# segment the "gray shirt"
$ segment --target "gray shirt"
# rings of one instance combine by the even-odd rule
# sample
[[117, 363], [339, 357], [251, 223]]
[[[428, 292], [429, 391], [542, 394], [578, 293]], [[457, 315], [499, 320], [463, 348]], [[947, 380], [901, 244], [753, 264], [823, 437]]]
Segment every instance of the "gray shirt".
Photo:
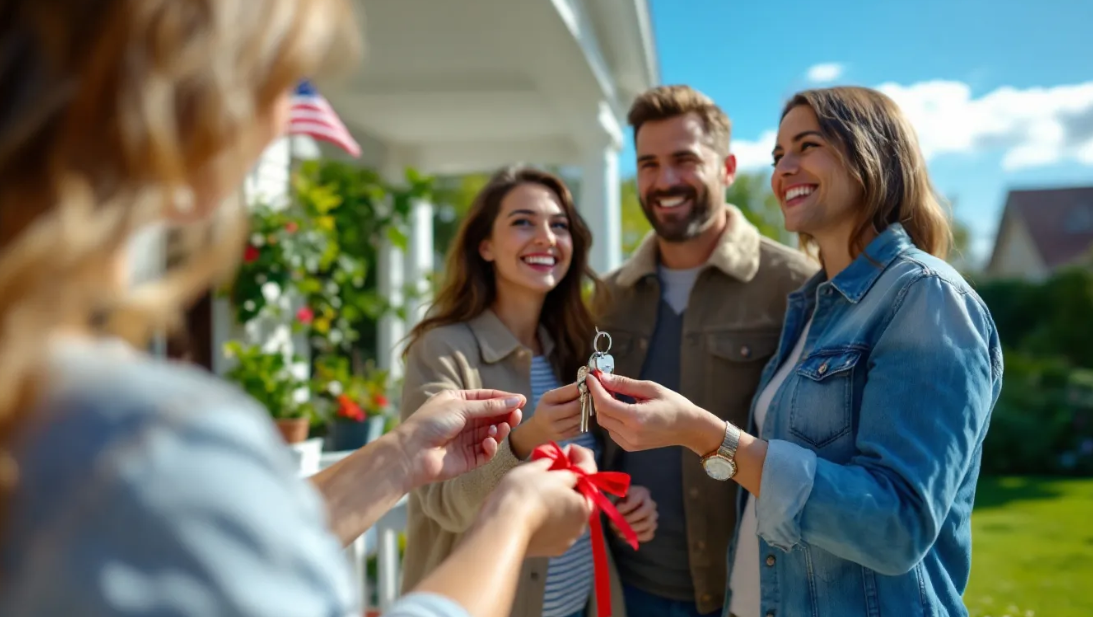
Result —
[[[116, 343], [66, 345], [50, 372], [49, 394], [14, 452], [20, 467], [20, 483], [10, 503], [0, 550], [0, 614], [6, 617], [97, 616], [194, 617], [359, 616], [360, 606], [343, 548], [327, 528], [324, 507], [316, 491], [298, 473], [266, 412], [242, 392], [197, 369], [151, 360]], [[408, 595], [389, 615], [466, 615], [465, 611], [444, 598]]]
[[[682, 449], [677, 446], [621, 454], [620, 468], [631, 475], [632, 484], [647, 487], [658, 508], [658, 527], [653, 539], [635, 551], [611, 533], [610, 540], [622, 582], [661, 597], [681, 601], [694, 601], [694, 586], [690, 567], [682, 485]], [[640, 379], [653, 381], [678, 392], [683, 318], [689, 296], [701, 268], [685, 270], [668, 270], [662, 267], [659, 271], [662, 293], [656, 323]]]

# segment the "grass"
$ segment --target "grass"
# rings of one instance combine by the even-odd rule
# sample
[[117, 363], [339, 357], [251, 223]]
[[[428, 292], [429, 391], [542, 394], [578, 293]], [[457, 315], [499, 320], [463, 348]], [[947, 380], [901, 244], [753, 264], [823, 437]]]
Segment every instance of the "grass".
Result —
[[970, 583], [965, 595], [965, 603], [972, 617], [1088, 617], [1093, 615], [1093, 479], [1051, 479], [1028, 477], [982, 478], [979, 484], [973, 516], [973, 558]]

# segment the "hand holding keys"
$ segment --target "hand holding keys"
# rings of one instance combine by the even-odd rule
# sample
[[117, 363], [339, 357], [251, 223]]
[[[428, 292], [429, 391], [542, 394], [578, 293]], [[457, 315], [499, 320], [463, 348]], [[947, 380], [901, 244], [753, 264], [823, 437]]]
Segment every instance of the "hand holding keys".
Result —
[[[612, 341], [608, 333], [599, 331], [597, 327], [593, 346], [594, 352], [590, 358], [587, 366], [580, 367], [577, 378], [578, 390], [580, 394], [581, 415], [580, 432], [587, 432], [590, 427], [590, 419], [595, 413], [593, 402], [588, 392], [586, 381], [588, 375], [592, 372], [612, 373], [615, 366], [614, 359], [609, 353]], [[606, 337], [607, 348], [601, 352], [598, 345], [601, 337]]]

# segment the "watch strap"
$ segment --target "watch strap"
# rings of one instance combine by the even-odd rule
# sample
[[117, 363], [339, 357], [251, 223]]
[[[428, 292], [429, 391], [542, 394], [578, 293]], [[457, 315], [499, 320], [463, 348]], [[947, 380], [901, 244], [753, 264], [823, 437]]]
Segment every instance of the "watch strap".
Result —
[[735, 457], [739, 444], [740, 431], [733, 423], [726, 421], [725, 435], [721, 444], [716, 453], [721, 456], [735, 462]]

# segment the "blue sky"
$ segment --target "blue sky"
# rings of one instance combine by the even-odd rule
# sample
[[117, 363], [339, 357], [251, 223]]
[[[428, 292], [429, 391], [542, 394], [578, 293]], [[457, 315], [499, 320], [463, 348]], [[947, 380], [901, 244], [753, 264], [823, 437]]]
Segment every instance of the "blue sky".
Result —
[[[686, 83], [710, 95], [733, 120], [733, 148], [744, 167], [769, 171], [769, 153], [781, 105], [794, 91], [815, 85], [855, 84], [882, 88], [896, 99], [912, 118], [928, 156], [930, 171], [941, 193], [956, 200], [955, 215], [970, 225], [974, 235], [972, 260], [982, 259], [990, 250], [1007, 189], [1093, 184], [1093, 37], [1088, 36], [1093, 19], [1093, 0], [1025, 0], [851, 0], [752, 2], [741, 0], [650, 0], [663, 83]], [[620, 168], [627, 176], [635, 170], [629, 133]], [[829, 81], [811, 81], [809, 70]]]

